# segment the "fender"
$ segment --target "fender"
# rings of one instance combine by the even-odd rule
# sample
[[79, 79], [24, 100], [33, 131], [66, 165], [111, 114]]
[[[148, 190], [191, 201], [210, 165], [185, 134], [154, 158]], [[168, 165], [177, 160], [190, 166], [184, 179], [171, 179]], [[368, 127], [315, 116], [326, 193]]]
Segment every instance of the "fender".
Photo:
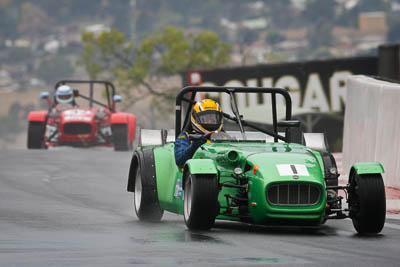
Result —
[[118, 112], [119, 113], [115, 113], [111, 114], [111, 124], [127, 124], [128, 132], [128, 139], [131, 144], [135, 138], [136, 120], [136, 116], [133, 115], [128, 113]]
[[213, 174], [218, 175], [218, 171], [213, 160], [209, 159], [190, 159], [185, 163], [184, 170], [188, 170], [191, 174]]
[[[140, 175], [145, 176], [144, 182], [145, 180], [147, 184], [142, 184], [142, 186], [149, 186], [156, 187], [156, 175], [154, 166], [155, 166], [153, 149], [147, 149], [145, 150], [139, 149], [135, 151], [131, 161], [128, 178], [127, 191], [130, 192], [135, 192], [135, 187], [136, 173], [139, 163], [142, 171]], [[150, 178], [153, 177], [153, 179]]]
[[129, 121], [128, 125], [129, 137], [129, 141], [130, 143], [134, 141], [135, 137], [136, 123], [136, 116], [131, 114], [128, 114], [128, 121]]
[[31, 111], [30, 113], [29, 111], [28, 119], [29, 123], [30, 121], [41, 122], [45, 122], [48, 112], [46, 111]]
[[186, 175], [188, 172], [192, 174], [212, 174], [218, 177], [218, 171], [213, 160], [209, 159], [191, 159], [187, 161], [186, 162], [184, 167], [183, 176], [183, 182], [182, 180], [183, 190], [185, 187], [185, 181]]
[[379, 174], [384, 173], [384, 169], [382, 165], [380, 163], [376, 162], [360, 162], [353, 164], [350, 171], [350, 174], [354, 173], [354, 172], [359, 175], [362, 174]]
[[127, 191], [130, 192], [134, 192], [135, 190], [135, 186], [136, 172], [139, 162], [143, 162], [140, 155], [142, 154], [142, 151], [137, 150], [133, 155], [131, 161], [128, 177]]
[[111, 124], [128, 124], [128, 115], [127, 113], [123, 113], [120, 112], [116, 113], [112, 113], [111, 116]]

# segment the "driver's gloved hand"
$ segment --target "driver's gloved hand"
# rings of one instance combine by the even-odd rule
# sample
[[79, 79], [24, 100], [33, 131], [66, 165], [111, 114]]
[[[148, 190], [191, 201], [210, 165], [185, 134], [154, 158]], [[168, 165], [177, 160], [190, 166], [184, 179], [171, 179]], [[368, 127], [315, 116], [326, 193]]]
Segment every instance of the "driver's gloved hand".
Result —
[[207, 132], [209, 133], [205, 134], [205, 138], [208, 139], [210, 139], [211, 135], [216, 132]]
[[207, 137], [205, 136], [200, 137], [202, 138], [192, 141], [191, 146], [190, 144], [191, 149], [195, 149], [194, 150], [201, 146], [203, 144], [207, 142]]

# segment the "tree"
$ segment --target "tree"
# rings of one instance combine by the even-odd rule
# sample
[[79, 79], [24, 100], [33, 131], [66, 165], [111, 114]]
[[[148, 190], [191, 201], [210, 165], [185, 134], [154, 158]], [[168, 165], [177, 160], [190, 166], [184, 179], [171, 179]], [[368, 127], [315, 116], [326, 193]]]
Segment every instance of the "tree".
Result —
[[119, 86], [123, 89], [122, 93], [126, 99], [125, 104], [130, 105], [150, 95], [166, 98], [171, 98], [171, 92], [156, 90], [150, 81], [159, 77], [179, 74], [190, 69], [207, 68], [214, 68], [226, 64], [229, 60], [231, 48], [229, 44], [223, 43], [215, 33], [208, 31], [203, 31], [198, 34], [185, 34], [183, 29], [167, 26], [161, 31], [153, 34], [137, 44], [131, 40], [127, 40], [123, 33], [115, 29], [108, 32], [104, 32], [97, 36], [92, 33], [86, 32], [82, 33], [83, 50], [81, 62], [85, 67], [91, 79], [96, 79], [100, 77], [112, 80], [117, 80]]
[[303, 14], [306, 18], [311, 24], [320, 23], [333, 20], [335, 15], [335, 8], [336, 4], [334, 0], [322, 0], [324, 1], [316, 0], [309, 0], [306, 2], [306, 6], [304, 11]]
[[333, 26], [330, 22], [326, 21], [328, 22], [322, 22], [315, 24], [310, 33], [309, 40], [309, 46], [311, 51], [314, 51], [319, 49], [322, 47], [330, 47], [332, 44], [333, 40], [332, 31]]
[[284, 41], [286, 39], [278, 32], [280, 31], [273, 30], [269, 32], [266, 37], [266, 41], [271, 45], [275, 45], [279, 43], [280, 42]]

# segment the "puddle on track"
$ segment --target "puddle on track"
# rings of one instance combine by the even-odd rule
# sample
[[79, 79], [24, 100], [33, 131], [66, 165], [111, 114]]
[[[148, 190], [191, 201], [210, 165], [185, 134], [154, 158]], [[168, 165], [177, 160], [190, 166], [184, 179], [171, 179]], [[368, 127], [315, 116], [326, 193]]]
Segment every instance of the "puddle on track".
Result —
[[181, 232], [163, 233], [156, 233], [151, 237], [147, 239], [142, 239], [131, 237], [131, 240], [136, 243], [145, 244], [150, 244], [162, 242], [200, 242], [204, 243], [225, 244], [229, 244], [229, 243], [220, 239], [212, 237], [212, 236], [197, 232], [194, 232], [187, 230]]

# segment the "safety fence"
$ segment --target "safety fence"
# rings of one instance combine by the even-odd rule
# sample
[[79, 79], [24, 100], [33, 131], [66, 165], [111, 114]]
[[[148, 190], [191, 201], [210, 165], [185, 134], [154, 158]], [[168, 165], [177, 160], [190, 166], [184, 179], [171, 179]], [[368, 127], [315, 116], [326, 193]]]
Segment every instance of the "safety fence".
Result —
[[344, 173], [348, 172], [352, 164], [356, 162], [380, 162], [383, 166], [385, 170], [384, 177], [385, 185], [393, 187], [400, 188], [400, 84], [383, 81], [361, 75], [355, 75], [349, 77], [347, 81], [347, 103], [345, 113], [343, 143], [343, 157], [342, 161]]

